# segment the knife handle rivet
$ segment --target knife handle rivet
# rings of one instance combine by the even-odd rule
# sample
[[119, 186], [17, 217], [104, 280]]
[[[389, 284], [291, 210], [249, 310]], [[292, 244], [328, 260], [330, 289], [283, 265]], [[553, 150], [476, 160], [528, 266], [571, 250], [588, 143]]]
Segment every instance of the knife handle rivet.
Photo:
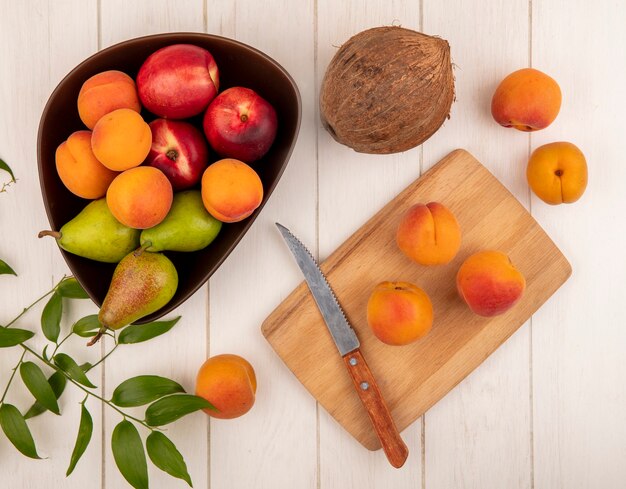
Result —
[[358, 362], [356, 358], [352, 357], [353, 358], [350, 358], [349, 362], [351, 366], [356, 366]]
[[367, 390], [369, 387], [369, 383], [367, 382], [361, 382], [360, 386], [362, 390]]

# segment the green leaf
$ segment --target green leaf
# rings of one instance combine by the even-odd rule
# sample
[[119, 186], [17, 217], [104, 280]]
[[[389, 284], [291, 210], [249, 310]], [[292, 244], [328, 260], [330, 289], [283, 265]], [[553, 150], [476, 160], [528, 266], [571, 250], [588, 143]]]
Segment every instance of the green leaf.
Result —
[[[60, 371], [55, 371], [47, 380], [51, 388], [54, 393], [56, 399], [60, 398], [65, 388], [67, 383], [67, 379], [64, 374]], [[47, 411], [47, 408], [37, 401], [29, 408], [29, 409], [24, 415], [24, 419], [29, 419], [33, 417], [37, 416]]]
[[11, 169], [5, 161], [0, 158], [0, 170], [4, 170], [4, 171], [8, 172], [11, 177], [11, 182], [15, 182], [15, 177], [12, 170]]
[[62, 370], [68, 374], [70, 378], [83, 385], [90, 388], [96, 388], [95, 384], [92, 384], [81, 367], [70, 357], [66, 354], [62, 353], [57, 353], [53, 359], [54, 363]]
[[152, 375], [144, 375], [131, 378], [123, 382], [114, 390], [111, 401], [114, 404], [121, 407], [131, 407], [140, 406], [151, 402], [170, 394], [184, 392], [184, 388], [175, 381], [163, 377]]
[[111, 446], [115, 462], [120, 472], [130, 485], [137, 489], [149, 489], [148, 479], [147, 464], [144, 450], [140, 436], [136, 428], [131, 422], [124, 420], [117, 425], [112, 434]]
[[45, 336], [48, 340], [56, 343], [60, 333], [60, 325], [63, 307], [62, 301], [62, 297], [57, 291], [51, 296], [42, 313], [41, 322], [42, 330]]
[[99, 322], [97, 314], [93, 314], [84, 317], [78, 320], [72, 327], [72, 331], [79, 336], [86, 338], [94, 336], [98, 331], [101, 327], [101, 323]]
[[216, 409], [212, 404], [203, 398], [193, 395], [185, 394], [169, 396], [156, 401], [147, 408], [145, 415], [146, 423], [151, 426], [162, 426], [170, 423], [186, 415], [201, 409]]
[[33, 337], [34, 333], [30, 331], [16, 328], [7, 328], [3, 326], [0, 326], [0, 348], [5, 347], [10, 347], [15, 346]]
[[86, 450], [91, 438], [93, 430], [93, 422], [92, 417], [83, 403], [81, 406], [81, 415], [78, 433], [75, 445], [71, 457], [69, 466], [66, 473], [66, 477], [72, 473], [77, 463]]
[[171, 320], [147, 323], [142, 325], [131, 325], [122, 330], [118, 338], [118, 343], [127, 344], [140, 343], [161, 335], [167, 332], [180, 320], [180, 316]]
[[186, 481], [191, 488], [193, 486], [191, 479], [187, 470], [186, 464], [181, 454], [172, 441], [161, 432], [153, 431], [148, 437], [146, 441], [146, 446], [149, 457], [155, 466], [174, 477]]
[[17, 276], [16, 272], [10, 267], [7, 263], [0, 259], [0, 275], [5, 274], [11, 274]]
[[60, 416], [60, 410], [57, 402], [57, 398], [53, 390], [41, 369], [33, 362], [27, 361], [20, 364], [20, 375], [25, 385], [38, 402], [48, 410]]
[[87, 299], [90, 297], [88, 295], [79, 283], [74, 277], [68, 277], [61, 282], [58, 287], [57, 290], [62, 297], [74, 299]]
[[0, 425], [6, 436], [17, 449], [23, 454], [28, 457], [36, 459], [41, 459], [37, 452], [33, 438], [24, 418], [16, 407], [10, 404], [5, 404], [0, 405]]

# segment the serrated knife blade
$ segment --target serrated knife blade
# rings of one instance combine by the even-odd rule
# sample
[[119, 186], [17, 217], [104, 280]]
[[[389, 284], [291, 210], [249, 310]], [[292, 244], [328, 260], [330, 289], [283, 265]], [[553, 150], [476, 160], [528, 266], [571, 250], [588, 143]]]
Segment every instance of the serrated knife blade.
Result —
[[360, 347], [359, 340], [348, 322], [342, 309], [325, 277], [308, 249], [285, 227], [276, 222], [277, 226], [293, 255], [305, 278], [310, 290], [339, 351], [342, 356]]
[[408, 449], [399, 434], [392, 417], [375, 380], [360, 350], [360, 344], [355, 332], [350, 325], [331, 287], [316, 261], [306, 247], [285, 227], [276, 222], [277, 226], [302, 272], [329, 331], [343, 359], [346, 367], [352, 379], [354, 387], [368, 415], [387, 458], [393, 467], [400, 468], [408, 456]]

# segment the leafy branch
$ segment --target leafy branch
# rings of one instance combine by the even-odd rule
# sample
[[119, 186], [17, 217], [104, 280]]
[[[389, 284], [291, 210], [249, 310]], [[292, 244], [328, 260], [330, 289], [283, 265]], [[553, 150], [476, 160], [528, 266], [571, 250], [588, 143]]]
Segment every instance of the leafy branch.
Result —
[[[111, 446], [116, 464], [124, 477], [134, 488], [149, 488], [146, 451], [152, 463], [161, 470], [192, 485], [184, 459], [173, 443], [160, 431], [160, 427], [201, 409], [215, 409], [207, 400], [186, 393], [182, 386], [173, 380], [153, 375], [141, 375], [126, 380], [116, 387], [110, 400], [93, 391], [98, 388], [91, 382], [87, 374], [117, 350], [120, 345], [144, 342], [168, 332], [181, 318], [125, 327], [118, 336], [113, 332], [105, 332], [114, 339], [114, 346], [95, 364], [84, 363], [80, 365], [60, 349], [71, 336], [90, 338], [97, 334], [101, 327], [96, 314], [80, 318], [60, 340], [63, 300], [88, 298], [87, 294], [73, 277], [63, 277], [57, 285], [26, 307], [5, 326], [0, 326], [0, 348], [21, 347], [23, 352], [4, 389], [0, 402], [0, 426], [7, 437], [20, 452], [29, 457], [40, 459], [35, 443], [26, 421], [47, 411], [60, 415], [59, 401], [68, 383], [83, 391], [85, 396], [81, 403], [81, 414], [76, 441], [66, 475], [70, 475], [89, 444], [93, 431], [93, 421], [85, 402], [92, 397], [121, 415], [122, 419], [112, 433]], [[26, 342], [35, 336], [34, 331], [12, 327], [26, 313], [48, 297], [41, 316], [41, 327], [43, 334], [49, 342], [39, 353]], [[18, 370], [22, 381], [34, 398], [34, 404], [23, 414], [14, 406], [5, 401]], [[148, 405], [143, 420], [130, 414], [124, 408], [136, 407]], [[144, 446], [136, 425], [149, 431]], [[39, 365], [32, 360], [54, 372], [47, 378]], [[52, 347], [52, 353], [48, 355], [48, 347]]]
[[[12, 170], [5, 161], [0, 158], [0, 170], [4, 170], [9, 174], [11, 178], [9, 182], [2, 183], [0, 189], [0, 193], [5, 192], [7, 187], [16, 181], [15, 177]], [[17, 275], [15, 271], [5, 262], [0, 258], [0, 275], [6, 274]]]
[[0, 188], [0, 193], [1, 193], [5, 192], [7, 187], [16, 182], [16, 179], [13, 172], [9, 166], [5, 161], [0, 158], [0, 170], [3, 170], [10, 174], [11, 179], [7, 182], [4, 182]]

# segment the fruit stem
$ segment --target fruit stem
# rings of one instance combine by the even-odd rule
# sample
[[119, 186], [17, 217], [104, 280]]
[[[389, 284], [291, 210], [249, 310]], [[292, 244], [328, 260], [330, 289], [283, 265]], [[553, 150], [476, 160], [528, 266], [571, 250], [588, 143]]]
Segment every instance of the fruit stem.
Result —
[[176, 150], [172, 149], [171, 149], [166, 152], [166, 157], [173, 161], [176, 161], [178, 156], [178, 152]]
[[41, 238], [46, 236], [50, 236], [55, 238], [56, 239], [61, 239], [62, 235], [62, 233], [55, 231], [47, 230], [43, 230], [38, 233], [38, 238]]
[[146, 240], [141, 246], [141, 247], [136, 250], [135, 250], [134, 254], [135, 258], [140, 256], [152, 246], [152, 242], [150, 240]]
[[248, 116], [246, 114], [242, 114], [240, 117], [241, 122], [246, 122], [248, 120]]
[[87, 344], [87, 347], [92, 346], [98, 342], [104, 334], [107, 328], [103, 325], [98, 332]]

